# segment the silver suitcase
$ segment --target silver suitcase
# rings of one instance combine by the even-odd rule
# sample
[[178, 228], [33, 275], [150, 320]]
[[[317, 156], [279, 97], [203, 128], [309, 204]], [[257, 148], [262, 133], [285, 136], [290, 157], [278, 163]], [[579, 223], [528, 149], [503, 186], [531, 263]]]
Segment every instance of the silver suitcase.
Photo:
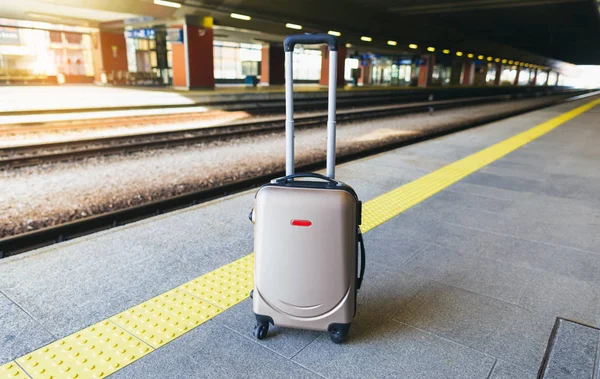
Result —
[[[286, 176], [274, 180], [260, 188], [257, 192], [251, 217], [254, 227], [255, 268], [253, 297], [253, 309], [257, 322], [253, 335], [259, 339], [265, 338], [270, 324], [286, 327], [323, 331], [328, 331], [333, 342], [340, 343], [346, 339], [353, 318], [356, 312], [356, 295], [362, 281], [365, 265], [365, 254], [359, 227], [361, 218], [361, 203], [351, 187], [334, 179], [335, 159], [335, 117], [336, 107], [337, 41], [335, 37], [325, 34], [306, 34], [287, 37], [284, 42], [286, 75]], [[295, 44], [317, 44], [326, 43], [329, 48], [329, 87], [327, 135], [327, 176], [310, 173], [294, 174], [294, 141], [292, 56]], [[359, 244], [361, 254], [359, 267]]]

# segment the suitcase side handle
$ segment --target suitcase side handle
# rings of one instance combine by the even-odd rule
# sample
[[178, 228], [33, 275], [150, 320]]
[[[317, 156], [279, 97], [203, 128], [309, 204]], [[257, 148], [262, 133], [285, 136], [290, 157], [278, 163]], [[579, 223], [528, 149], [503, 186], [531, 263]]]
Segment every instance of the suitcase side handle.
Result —
[[361, 261], [360, 272], [356, 280], [356, 290], [360, 289], [363, 281], [366, 264], [366, 254], [365, 250], [363, 237], [362, 233], [359, 227], [357, 238], [360, 248], [361, 257], [360, 260]]
[[325, 43], [329, 46], [329, 72], [328, 95], [327, 147], [327, 176], [333, 180], [335, 176], [335, 165], [336, 123], [335, 119], [336, 109], [337, 58], [338, 48], [336, 37], [322, 33], [316, 34], [307, 34], [293, 35], [286, 38], [284, 42], [285, 58], [285, 84], [286, 118], [285, 126], [286, 136], [286, 175], [290, 175], [294, 174], [294, 122], [293, 99], [293, 52], [294, 46], [298, 43], [314, 44]]

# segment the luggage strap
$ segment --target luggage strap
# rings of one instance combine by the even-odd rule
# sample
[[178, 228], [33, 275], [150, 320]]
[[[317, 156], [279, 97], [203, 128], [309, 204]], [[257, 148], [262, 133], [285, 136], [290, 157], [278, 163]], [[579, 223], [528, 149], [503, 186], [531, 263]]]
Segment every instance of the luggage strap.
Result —
[[356, 288], [360, 290], [364, 276], [366, 259], [366, 257], [363, 236], [360, 230], [361, 229], [359, 229], [357, 238], [359, 243], [361, 255], [360, 261], [361, 261], [360, 273], [357, 279], [356, 284]]

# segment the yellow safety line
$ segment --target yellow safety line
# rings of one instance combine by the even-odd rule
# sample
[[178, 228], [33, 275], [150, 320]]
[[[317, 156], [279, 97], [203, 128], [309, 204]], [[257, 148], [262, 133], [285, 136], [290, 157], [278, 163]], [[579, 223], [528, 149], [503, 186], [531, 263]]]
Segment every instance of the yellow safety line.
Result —
[[[198, 326], [248, 297], [253, 285], [253, 253], [246, 256], [105, 320], [52, 343], [24, 356], [0, 366], [0, 378], [26, 378], [28, 374], [32, 379], [81, 378], [102, 378], [109, 375]], [[597, 99], [543, 123], [535, 127], [455, 162], [369, 201], [364, 204], [362, 231], [367, 232], [481, 168], [543, 135], [600, 103]]]

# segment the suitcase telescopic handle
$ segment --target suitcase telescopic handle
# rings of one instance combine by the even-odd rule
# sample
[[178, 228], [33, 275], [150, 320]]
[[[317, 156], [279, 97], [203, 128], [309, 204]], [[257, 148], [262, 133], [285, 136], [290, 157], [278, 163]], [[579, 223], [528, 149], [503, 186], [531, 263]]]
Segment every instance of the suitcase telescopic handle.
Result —
[[286, 38], [284, 42], [285, 58], [285, 83], [286, 117], [285, 127], [286, 133], [286, 176], [294, 174], [294, 122], [293, 99], [293, 51], [296, 44], [327, 44], [329, 51], [329, 72], [328, 95], [327, 147], [327, 176], [333, 180], [335, 176], [335, 167], [336, 123], [335, 119], [336, 107], [337, 60], [337, 53], [338, 47], [337, 38], [331, 35], [320, 33], [315, 34], [305, 34], [293, 35]]

